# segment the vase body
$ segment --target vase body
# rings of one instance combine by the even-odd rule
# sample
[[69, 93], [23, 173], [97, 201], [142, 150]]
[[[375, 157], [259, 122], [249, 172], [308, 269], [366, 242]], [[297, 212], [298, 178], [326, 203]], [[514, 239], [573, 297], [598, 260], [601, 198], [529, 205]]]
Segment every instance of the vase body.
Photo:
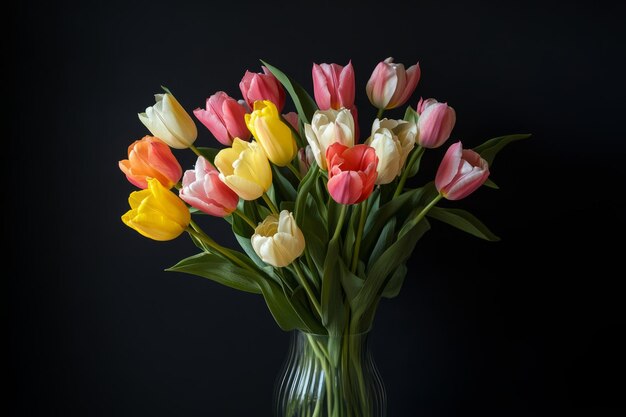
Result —
[[386, 396], [383, 383], [377, 370], [368, 344], [368, 333], [349, 335], [314, 335], [296, 331], [292, 337], [289, 354], [282, 373], [278, 377], [275, 394], [275, 417], [386, 417]]

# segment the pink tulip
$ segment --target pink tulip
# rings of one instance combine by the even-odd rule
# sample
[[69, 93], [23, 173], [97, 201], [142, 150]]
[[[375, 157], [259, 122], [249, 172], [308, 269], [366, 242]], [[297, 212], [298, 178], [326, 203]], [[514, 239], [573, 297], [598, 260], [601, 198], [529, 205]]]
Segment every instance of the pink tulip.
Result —
[[461, 141], [450, 146], [443, 158], [436, 175], [435, 184], [437, 189], [443, 196], [449, 200], [459, 200], [469, 195], [481, 186], [487, 179], [489, 175], [488, 163], [477, 153], [471, 150], [463, 150]]
[[312, 74], [313, 78], [314, 92], [315, 100], [320, 110], [324, 110], [333, 109], [338, 110], [343, 107], [350, 109], [354, 106], [355, 94], [355, 77], [353, 67], [350, 61], [345, 67], [337, 64], [313, 64]]
[[170, 148], [166, 143], [155, 137], [149, 136], [145, 137], [131, 144], [128, 149], [128, 159], [119, 161], [119, 167], [132, 184], [142, 189], [148, 188], [147, 179], [152, 178], [157, 179], [163, 186], [169, 189], [175, 185], [179, 180], [182, 174], [182, 168], [172, 153]]
[[292, 112], [287, 113], [282, 115], [285, 120], [293, 127], [295, 131], [299, 133], [299, 117], [297, 113], [293, 112]]
[[335, 201], [341, 204], [355, 204], [364, 200], [369, 197], [373, 190], [377, 175], [377, 168], [378, 160], [374, 148], [363, 144], [352, 147], [348, 147], [337, 142], [335, 142], [327, 149], [326, 154], [328, 169], [328, 175], [329, 179], [327, 185], [329, 193]]
[[187, 170], [184, 175], [182, 180], [183, 186], [179, 193], [180, 198], [197, 209], [212, 216], [223, 217], [228, 215], [236, 209], [239, 199], [238, 195], [219, 179], [219, 171], [208, 161], [204, 157], [200, 156], [197, 160], [194, 170]]
[[226, 146], [231, 146], [234, 138], [238, 137], [243, 140], [249, 140], [251, 135], [245, 123], [244, 116], [246, 113], [246, 109], [234, 99], [230, 97], [224, 92], [219, 91], [206, 100], [206, 109], [198, 108], [192, 112], [200, 122], [206, 126], [219, 142]]
[[366, 91], [371, 103], [376, 107], [380, 109], [390, 109], [398, 107], [402, 105], [407, 101], [414, 91], [420, 78], [421, 71], [418, 63], [405, 70], [404, 65], [393, 63], [393, 58], [388, 58], [384, 61], [380, 62], [374, 70], [366, 86]]
[[250, 109], [254, 109], [254, 101], [268, 100], [275, 104], [280, 113], [285, 105], [286, 96], [283, 87], [273, 74], [267, 68], [262, 66], [263, 73], [253, 73], [247, 70], [239, 85], [243, 97]]
[[417, 107], [419, 115], [417, 125], [419, 133], [418, 139], [418, 143], [425, 148], [438, 148], [449, 138], [456, 121], [456, 117], [455, 110], [446, 103], [440, 103], [433, 99], [424, 100], [420, 99]]

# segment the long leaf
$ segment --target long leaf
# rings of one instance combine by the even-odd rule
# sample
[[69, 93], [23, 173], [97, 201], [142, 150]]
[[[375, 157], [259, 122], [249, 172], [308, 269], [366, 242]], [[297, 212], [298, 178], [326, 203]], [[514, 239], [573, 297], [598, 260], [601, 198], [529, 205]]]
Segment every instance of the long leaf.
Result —
[[495, 158], [499, 151], [503, 149], [506, 145], [512, 142], [528, 138], [532, 135], [528, 134], [515, 134], [513, 135], [508, 135], [495, 138], [491, 139], [476, 147], [474, 151], [480, 154], [482, 158], [486, 160], [491, 167]]
[[488, 229], [489, 228], [473, 215], [465, 210], [460, 209], [456, 209], [433, 207], [427, 215], [433, 218], [446, 223], [479, 238], [490, 241], [498, 241], [501, 239]]
[[299, 117], [306, 123], [310, 123], [314, 112], [318, 109], [315, 102], [306, 91], [306, 90], [277, 68], [262, 60], [261, 61], [266, 68], [280, 81], [290, 95], [296, 107]]
[[239, 290], [254, 293], [261, 293], [254, 276], [247, 270], [234, 265], [229, 261], [211, 253], [201, 253], [182, 260], [175, 265], [165, 270], [170, 271], [182, 272], [199, 276], [206, 278], [221, 284]]

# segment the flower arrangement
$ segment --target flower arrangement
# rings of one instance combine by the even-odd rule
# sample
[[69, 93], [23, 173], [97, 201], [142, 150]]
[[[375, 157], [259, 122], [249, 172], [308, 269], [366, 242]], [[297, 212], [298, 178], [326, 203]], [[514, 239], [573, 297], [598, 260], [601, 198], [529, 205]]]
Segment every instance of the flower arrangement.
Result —
[[[367, 97], [379, 113], [361, 136], [355, 99], [355, 81], [353, 65], [313, 64], [312, 74], [314, 98], [282, 71], [263, 61], [262, 73], [246, 72], [239, 86], [244, 100], [237, 100], [220, 91], [207, 98], [205, 109], [199, 108], [192, 112], [224, 148], [196, 147], [197, 129], [193, 120], [167, 88], [139, 118], [152, 134], [130, 145], [127, 158], [118, 165], [131, 183], [142, 190], [130, 193], [130, 210], [121, 217], [124, 223], [148, 238], [161, 241], [174, 239], [186, 231], [200, 252], [167, 269], [198, 275], [236, 289], [262, 295], [273, 317], [283, 330], [298, 329], [306, 334], [335, 336], [359, 334], [370, 330], [380, 298], [397, 296], [407, 273], [406, 263], [416, 244], [429, 228], [429, 218], [441, 221], [486, 240], [498, 240], [475, 216], [461, 209], [436, 206], [443, 199], [456, 202], [484, 186], [498, 188], [488, 177], [494, 157], [505, 145], [530, 135], [499, 136], [469, 150], [458, 141], [448, 148], [432, 181], [420, 187], [407, 187], [407, 180], [416, 175], [426, 150], [441, 147], [449, 139], [456, 120], [456, 111], [445, 102], [421, 98], [415, 107], [408, 106], [402, 118], [383, 118], [383, 114], [408, 103], [422, 75], [418, 64], [406, 68], [389, 58], [377, 64], [366, 86]], [[224, 247], [206, 233], [194, 219], [207, 215], [225, 219], [230, 225], [242, 250]], [[341, 351], [354, 352], [353, 348], [311, 343], [330, 379], [332, 366], [339, 366]], [[341, 384], [343, 399], [365, 393], [363, 376], [357, 372]], [[198, 156], [194, 168], [184, 172], [171, 149], [190, 149]], [[288, 93], [298, 113], [282, 114]], [[332, 391], [326, 392], [326, 401], [332, 405]], [[328, 415], [341, 415], [329, 405]], [[361, 404], [361, 415], [369, 415]]]

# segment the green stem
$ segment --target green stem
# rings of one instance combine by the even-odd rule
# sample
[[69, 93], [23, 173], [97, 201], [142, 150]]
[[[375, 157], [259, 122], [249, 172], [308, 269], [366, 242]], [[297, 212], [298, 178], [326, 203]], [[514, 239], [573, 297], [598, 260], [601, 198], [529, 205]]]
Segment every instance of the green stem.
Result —
[[443, 198], [443, 194], [438, 194], [418, 215], [413, 219], [412, 219], [410, 224], [405, 230], [409, 230], [416, 225], [423, 219], [430, 209], [431, 209], [435, 206], [437, 202]]
[[384, 108], [378, 110], [376, 118], [378, 119], [382, 119], [381, 118], [385, 110]]
[[200, 151], [192, 144], [193, 145], [189, 145], [189, 149], [190, 149], [198, 156], [202, 156], [204, 157]]
[[299, 280], [301, 284], [304, 288], [320, 318], [322, 317], [322, 313], [321, 306], [310, 285], [309, 286], [309, 282], [301, 268], [298, 259], [292, 263], [294, 267], [298, 276]]
[[298, 180], [299, 181], [303, 180], [298, 170], [291, 164], [287, 164], [286, 166], [294, 175]]
[[264, 201], [265, 201], [268, 206], [268, 207], [272, 213], [277, 215], [279, 214], [278, 210], [274, 204], [271, 200], [271, 198], [266, 194], [268, 193], [261, 194]]
[[195, 222], [191, 221], [190, 224], [192, 226], [187, 228], [187, 232], [191, 235], [205, 244], [209, 247], [222, 255], [237, 265], [254, 273], [258, 273], [248, 265], [230, 253], [228, 249], [220, 245], [202, 231]]
[[365, 221], [367, 214], [369, 203], [369, 198], [360, 204], [361, 208], [360, 216], [354, 250], [352, 260], [351, 270], [354, 274], [357, 268], [359, 256], [360, 246], [362, 238]]
[[232, 213], [235, 214], [245, 221], [253, 230], [255, 230], [257, 226], [252, 220], [241, 211], [237, 209]]
[[418, 146], [417, 150], [413, 153], [410, 159], [406, 164], [399, 182], [393, 197], [398, 197], [402, 192], [408, 176], [408, 173], [413, 165], [419, 158], [423, 154], [425, 150], [422, 146]]
[[340, 213], [336, 228], [333, 235], [332, 239], [334, 240], [338, 239], [342, 229], [347, 209], [347, 205], [342, 204]]

